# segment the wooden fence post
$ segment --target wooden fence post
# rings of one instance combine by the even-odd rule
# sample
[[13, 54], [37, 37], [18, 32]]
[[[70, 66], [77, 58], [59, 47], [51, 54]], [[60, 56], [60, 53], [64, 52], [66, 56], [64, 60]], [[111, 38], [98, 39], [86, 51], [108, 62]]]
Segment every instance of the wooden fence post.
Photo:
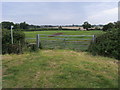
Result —
[[36, 44], [39, 49], [40, 46], [40, 36], [41, 35], [37, 34], [36, 39]]

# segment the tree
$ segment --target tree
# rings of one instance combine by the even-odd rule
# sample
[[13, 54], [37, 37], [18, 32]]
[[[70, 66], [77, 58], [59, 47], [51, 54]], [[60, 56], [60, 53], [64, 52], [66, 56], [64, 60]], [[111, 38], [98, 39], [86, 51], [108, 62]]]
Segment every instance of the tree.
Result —
[[10, 29], [12, 24], [13, 25], [15, 24], [13, 22], [9, 22], [5, 21], [1, 23], [2, 25], [2, 29]]
[[116, 27], [115, 26], [113, 23], [109, 23], [103, 26], [103, 31], [107, 31], [112, 29]]
[[61, 30], [62, 30], [62, 26], [59, 26], [58, 29]]
[[120, 21], [118, 21], [113, 24], [115, 24], [115, 28], [120, 28]]
[[92, 41], [88, 48], [88, 51], [92, 53], [94, 55], [101, 55], [110, 57], [114, 57], [119, 60], [120, 60], [120, 47], [119, 49], [120, 45], [120, 39], [119, 41], [120, 37], [120, 28], [118, 29], [112, 29], [112, 30], [100, 35], [96, 36], [96, 38], [93, 43]]
[[28, 29], [28, 27], [29, 25], [25, 22], [21, 23], [20, 24], [20, 29]]
[[87, 23], [89, 22], [84, 22], [84, 24], [82, 25], [84, 29], [89, 30], [90, 27], [91, 29], [91, 24]]
[[20, 29], [20, 24], [16, 24], [18, 23], [14, 24], [14, 29]]

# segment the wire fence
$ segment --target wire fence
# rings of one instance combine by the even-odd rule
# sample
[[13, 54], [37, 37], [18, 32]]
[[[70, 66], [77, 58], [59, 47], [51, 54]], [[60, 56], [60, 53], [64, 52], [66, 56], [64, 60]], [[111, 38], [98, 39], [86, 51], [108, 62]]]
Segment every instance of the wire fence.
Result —
[[39, 34], [35, 37], [37, 38], [26, 38], [26, 41], [32, 43], [36, 43], [37, 47], [39, 47], [45, 49], [68, 49], [79, 50], [77, 51], [82, 50], [87, 50], [88, 47], [91, 41], [94, 41], [95, 37], [94, 35], [61, 35], [51, 36], [47, 34]]

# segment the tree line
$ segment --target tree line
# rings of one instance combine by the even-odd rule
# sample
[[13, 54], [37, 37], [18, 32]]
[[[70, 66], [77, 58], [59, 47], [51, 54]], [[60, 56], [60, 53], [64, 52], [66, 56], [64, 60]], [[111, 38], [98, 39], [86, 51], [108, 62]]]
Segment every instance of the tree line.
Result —
[[[18, 29], [27, 30], [36, 29], [36, 30], [41, 28], [48, 27], [55, 27], [51, 25], [38, 26], [40, 25], [29, 25], [28, 23], [24, 22], [19, 23], [15, 23], [7, 21], [4, 21], [0, 23], [1, 26], [2, 24], [2, 29], [8, 29], [8, 31], [11, 27], [12, 25], [13, 27], [13, 29]], [[101, 29], [104, 31], [108, 31], [114, 28], [120, 28], [120, 21], [118, 21], [113, 23], [111, 22], [105, 25], [100, 25], [104, 28]], [[98, 28], [97, 29], [96, 25], [92, 25], [86, 21], [87, 22], [85, 22], [81, 25], [84, 29], [89, 30], [91, 29], [89, 28], [96, 27], [95, 29], [97, 30]], [[62, 28], [62, 26], [60, 26], [57, 28], [61, 30]]]
[[[118, 21], [113, 23], [111, 22], [107, 24], [102, 26], [104, 27], [101, 29], [104, 31], [109, 31], [113, 29], [119, 29], [120, 27], [120, 21]], [[88, 29], [95, 26], [88, 23], [89, 22], [84, 22], [85, 23], [81, 26], [85, 29], [88, 30], [90, 30]]]
[[116, 21], [118, 22], [110, 23], [109, 23], [103, 26], [103, 31], [109, 31], [115, 28], [118, 29], [120, 29], [120, 21]]
[[0, 23], [2, 25], [2, 29], [10, 29], [12, 25], [13, 27], [13, 29], [24, 29], [22, 30], [29, 29], [36, 29], [41, 27], [37, 25], [30, 25], [25, 22], [18, 23], [8, 22], [10, 21], [5, 21]]

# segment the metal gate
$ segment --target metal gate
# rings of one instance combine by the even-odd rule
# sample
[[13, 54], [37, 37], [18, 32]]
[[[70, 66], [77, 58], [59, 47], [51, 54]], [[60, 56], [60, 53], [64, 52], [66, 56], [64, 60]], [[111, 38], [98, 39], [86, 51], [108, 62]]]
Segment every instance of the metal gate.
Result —
[[36, 37], [36, 43], [37, 47], [45, 49], [67, 49], [82, 50], [87, 50], [88, 47], [91, 41], [94, 41], [95, 37], [95, 35], [59, 35], [51, 37], [49, 36], [51, 35], [45, 34], [38, 34]]

